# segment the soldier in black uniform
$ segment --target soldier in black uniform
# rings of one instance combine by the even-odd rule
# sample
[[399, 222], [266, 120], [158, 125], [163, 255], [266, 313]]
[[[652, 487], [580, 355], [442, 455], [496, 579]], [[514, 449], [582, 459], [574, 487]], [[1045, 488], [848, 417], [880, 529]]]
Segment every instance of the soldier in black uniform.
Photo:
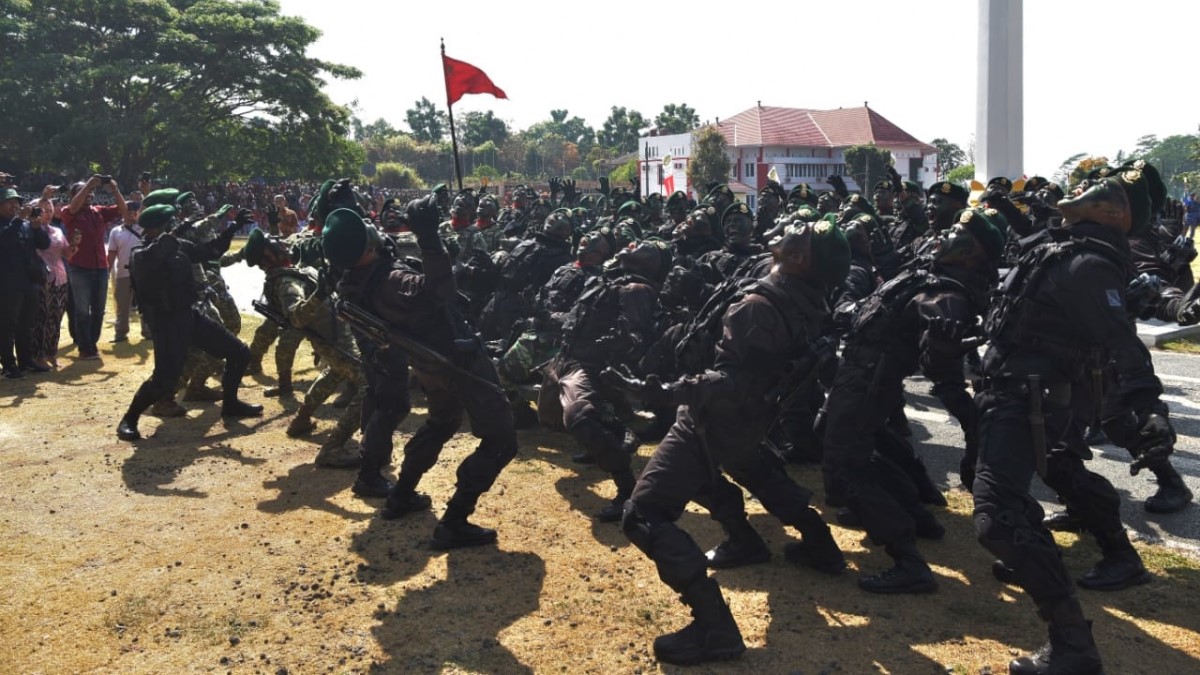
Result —
[[[708, 283], [715, 285], [733, 276], [738, 267], [749, 258], [762, 254], [764, 250], [762, 246], [754, 242], [755, 226], [751, 219], [749, 209], [744, 203], [738, 202], [728, 207], [720, 220], [724, 235], [724, 243], [721, 249], [707, 252], [699, 257], [698, 264]], [[774, 191], [764, 188], [762, 195], [776, 195]], [[760, 219], [764, 216], [760, 210]]]
[[[992, 307], [986, 326], [991, 345], [983, 360], [985, 383], [976, 397], [982, 441], [974, 485], [976, 533], [981, 544], [1001, 560], [997, 575], [1022, 587], [1035, 603], [1040, 617], [1049, 624], [1049, 646], [1011, 663], [1009, 672], [1018, 675], [1101, 673], [1101, 659], [1052, 535], [1042, 525], [1043, 509], [1028, 491], [1035, 471], [1080, 515], [1099, 542], [1105, 558], [1077, 582], [1083, 587], [1099, 589], [1123, 588], [1149, 579], [1119, 520], [1119, 497], [1107, 479], [1084, 469], [1082, 427], [1095, 418], [1103, 397], [1101, 374], [1109, 360], [1127, 352], [1138, 339], [1126, 315], [1125, 289], [1129, 278], [1130, 257], [1125, 232], [1147, 225], [1151, 211], [1147, 180], [1140, 170], [1128, 169], [1108, 177], [1084, 182], [1072, 198], [1059, 203], [1064, 226], [1047, 232], [1050, 240], [1025, 253], [1002, 285], [1003, 294]], [[1174, 436], [1156, 377], [1120, 378], [1118, 395], [1131, 411], [1140, 441], [1137, 463], [1169, 454]]]
[[173, 393], [183, 368], [189, 347], [195, 347], [224, 360], [222, 416], [228, 418], [261, 416], [262, 405], [245, 403], [237, 398], [240, 381], [250, 360], [249, 349], [220, 323], [209, 318], [198, 309], [199, 292], [191, 265], [217, 260], [228, 248], [238, 224], [229, 227], [216, 239], [205, 244], [196, 244], [164, 231], [174, 222], [175, 208], [165, 204], [143, 209], [137, 222], [143, 230], [142, 246], [135, 250], [130, 263], [131, 276], [138, 295], [139, 307], [154, 336], [154, 369], [150, 378], [139, 387], [128, 409], [118, 424], [117, 435], [121, 440], [134, 441], [141, 438], [137, 426], [140, 415], [153, 404]]
[[610, 474], [616, 486], [616, 497], [595, 516], [602, 522], [615, 522], [620, 519], [623, 505], [635, 485], [629, 457], [636, 449], [636, 441], [621, 419], [617, 407], [625, 403], [624, 396], [600, 380], [600, 370], [612, 363], [636, 363], [655, 337], [655, 319], [658, 312], [658, 289], [670, 268], [670, 250], [661, 242], [648, 241], [617, 253], [615, 267], [590, 282], [564, 322], [562, 347], [557, 357], [546, 369], [537, 406], [540, 419], [550, 428], [563, 428], [574, 437], [600, 469]]
[[571, 248], [573, 229], [568, 212], [563, 208], [550, 214], [545, 220], [540, 231], [515, 246], [499, 267], [499, 287], [483, 310], [478, 329], [484, 340], [508, 339], [517, 321], [533, 315], [533, 297], [559, 268], [572, 260]]
[[891, 569], [859, 579], [860, 588], [874, 593], [921, 593], [934, 591], [938, 583], [916, 547], [916, 536], [939, 539], [945, 530], [920, 503], [946, 503], [908, 442], [886, 426], [886, 417], [898, 407], [904, 379], [919, 368], [934, 382], [933, 392], [962, 424], [970, 455], [977, 441], [975, 412], [965, 388], [962, 339], [986, 307], [987, 295], [995, 281], [995, 267], [1004, 246], [996, 211], [963, 210], [929, 270], [908, 270], [880, 287], [863, 303], [848, 333], [842, 360], [828, 398], [824, 458], [828, 504], [849, 507], [861, 522], [874, 543], [882, 545], [895, 562]]
[[771, 514], [800, 531], [803, 541], [789, 545], [787, 557], [827, 573], [840, 573], [845, 561], [821, 516], [807, 504], [812, 494], [789, 478], [781, 462], [758, 449], [776, 415], [779, 398], [811, 369], [809, 341], [814, 338], [813, 328], [824, 318], [824, 285], [844, 279], [849, 253], [840, 231], [829, 223], [819, 223], [782, 238], [774, 247], [775, 264], [765, 280], [725, 312], [713, 369], [665, 385], [656, 379], [625, 384], [648, 403], [678, 405], [677, 421], [651, 457], [625, 507], [622, 526], [628, 538], [656, 564], [660, 578], [692, 608], [693, 622], [680, 631], [655, 639], [654, 654], [662, 662], [684, 664], [737, 658], [745, 649], [740, 633], [716, 581], [707, 575], [708, 560], [692, 538], [675, 524], [690, 500], [705, 504], [727, 500], [713, 492], [731, 487], [719, 474], [722, 470], [753, 494]]
[[391, 519], [430, 507], [431, 498], [415, 491], [421, 478], [435, 464], [445, 443], [458, 431], [465, 411], [479, 444], [458, 466], [456, 490], [433, 534], [432, 546], [443, 549], [490, 544], [496, 540], [496, 531], [467, 522], [478, 501], [518, 451], [510, 404], [498, 384], [497, 372], [456, 307], [457, 295], [450, 258], [437, 231], [439, 216], [432, 195], [408, 205], [409, 225], [422, 251], [423, 274], [395, 261], [380, 245], [379, 234], [355, 212], [342, 208], [328, 215], [322, 238], [325, 255], [331, 265], [345, 271], [338, 285], [339, 296], [383, 320], [392, 330], [404, 332], [443, 356], [456, 367], [438, 369], [414, 361], [412, 371], [427, 398], [428, 418], [404, 446], [404, 457], [396, 483], [392, 487], [378, 472], [390, 462], [393, 432], [410, 410], [407, 359], [396, 347], [371, 344], [369, 340], [359, 339], [367, 374], [367, 394], [363, 406], [362, 470], [355, 491], [365, 496], [388, 496], [381, 517]]

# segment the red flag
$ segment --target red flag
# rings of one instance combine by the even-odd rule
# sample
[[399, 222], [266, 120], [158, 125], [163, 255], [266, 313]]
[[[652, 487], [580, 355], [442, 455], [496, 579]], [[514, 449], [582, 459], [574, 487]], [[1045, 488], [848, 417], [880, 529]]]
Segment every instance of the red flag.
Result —
[[451, 58], [442, 53], [448, 102], [449, 106], [460, 100], [464, 94], [490, 94], [498, 98], [508, 99], [505, 92], [496, 86], [482, 70], [470, 64]]

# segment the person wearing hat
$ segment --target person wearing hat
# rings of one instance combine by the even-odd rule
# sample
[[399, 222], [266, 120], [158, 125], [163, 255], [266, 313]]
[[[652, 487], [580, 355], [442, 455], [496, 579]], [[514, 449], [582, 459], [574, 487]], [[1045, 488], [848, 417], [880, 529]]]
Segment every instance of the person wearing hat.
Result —
[[927, 258], [933, 255], [940, 244], [943, 232], [951, 228], [958, 214], [968, 206], [969, 191], [962, 186], [948, 181], [939, 181], [928, 188], [924, 209], [929, 228], [923, 233], [913, 238], [906, 248], [899, 250], [902, 259], [907, 263], [919, 257]]
[[746, 650], [740, 631], [716, 580], [706, 572], [713, 563], [677, 523], [690, 500], [722, 504], [713, 514], [730, 537], [718, 549], [721, 555], [737, 550], [771, 554], [745, 517], [741, 492], [725, 475], [756, 497], [769, 513], [800, 533], [802, 540], [785, 545], [785, 558], [828, 574], [839, 574], [845, 567], [844, 557], [819, 513], [808, 504], [812, 493], [796, 483], [779, 463], [760, 451], [760, 445], [778, 415], [779, 391], [790, 387], [787, 364], [795, 363], [798, 376], [811, 370], [809, 342], [818, 338], [828, 288], [846, 278], [849, 250], [841, 231], [829, 223], [801, 226], [772, 245], [773, 262], [769, 274], [739, 297], [721, 314], [722, 329], [709, 369], [666, 383], [656, 379], [634, 380], [607, 370], [604, 378], [650, 404], [678, 408], [676, 420], [647, 463], [624, 506], [621, 526], [628, 539], [656, 564], [659, 576], [691, 610], [692, 622], [681, 630], [654, 639], [654, 657], [665, 663], [684, 665], [737, 658]]
[[[690, 267], [701, 257], [711, 252], [720, 250], [722, 245], [717, 233], [722, 226], [722, 214], [716, 211], [716, 207], [711, 205], [700, 205], [690, 211], [684, 222], [675, 228], [671, 243], [674, 250], [676, 263]], [[618, 245], [622, 243], [623, 239], [618, 232]], [[749, 216], [750, 210], [746, 207], [746, 215]], [[735, 204], [726, 208], [734, 208]]]
[[26, 370], [43, 372], [48, 369], [35, 364], [33, 350], [33, 331], [39, 293], [46, 280], [47, 268], [37, 251], [47, 249], [51, 246], [50, 235], [39, 220], [28, 221], [20, 217], [22, 198], [16, 190], [11, 187], [0, 189], [0, 287], [4, 300], [0, 304], [0, 366], [5, 378], [20, 379]]
[[[748, 259], [764, 253], [763, 247], [755, 242], [755, 233], [756, 223], [745, 203], [737, 202], [728, 207], [720, 219], [724, 242], [719, 250], [711, 250], [699, 256], [697, 261], [707, 283], [716, 285], [732, 277], [739, 266]], [[777, 199], [778, 193], [764, 189], [763, 193]], [[767, 219], [773, 222], [774, 215], [767, 215]], [[763, 217], [764, 213], [760, 207], [759, 218]], [[777, 204], [782, 205], [781, 199]]]
[[[265, 235], [261, 229], [254, 228], [244, 248], [246, 264], [261, 268], [266, 273], [262, 295], [269, 306], [307, 339], [314, 353], [320, 358], [321, 370], [305, 393], [304, 400], [286, 430], [289, 437], [306, 436], [317, 428], [312, 415], [344, 382], [350, 383], [353, 394], [341, 414], [334, 429], [320, 448], [314, 462], [319, 467], [342, 468], [358, 467], [360, 453], [345, 447], [360, 422], [362, 403], [362, 391], [366, 385], [359, 363], [358, 353], [346, 324], [333, 319], [335, 313], [326, 293], [321, 292], [317, 269], [293, 266], [289, 247], [278, 238]], [[278, 372], [280, 386], [291, 386], [291, 369]]]
[[785, 213], [784, 208], [787, 197], [787, 194], [779, 183], [773, 180], [768, 180], [767, 184], [759, 191], [758, 200], [754, 221], [754, 234], [762, 238], [766, 232], [773, 230], [779, 217]]
[[886, 421], [902, 400], [904, 379], [919, 370], [933, 382], [933, 392], [964, 429], [968, 454], [973, 456], [978, 440], [975, 412], [962, 374], [963, 339], [984, 311], [1004, 245], [1002, 217], [993, 210], [962, 210], [928, 269], [906, 270], [864, 298], [846, 333], [843, 355], [827, 399], [823, 465], [827, 504], [843, 509], [838, 520], [861, 523], [874, 545], [883, 546], [894, 565], [883, 572], [862, 576], [857, 583], [865, 591], [882, 594], [928, 593], [937, 589], [937, 580], [917, 547], [917, 538], [940, 539], [946, 530], [921, 503], [945, 505], [945, 498], [931, 479], [908, 440], [890, 429]]
[[[999, 560], [993, 568], [999, 578], [1023, 588], [1048, 626], [1049, 646], [1011, 662], [1009, 672], [1018, 675], [1102, 672], [1102, 658], [1075, 593], [1075, 585], [1091, 590], [1116, 590], [1151, 580], [1120, 522], [1120, 498], [1106, 479], [1084, 468], [1083, 426], [1093, 420], [1101, 403], [1092, 372], [1113, 360], [1120, 371], [1115, 380], [1126, 411], [1104, 427], [1135, 448], [1135, 471], [1168, 457], [1175, 439], [1159, 381], [1143, 368], [1129, 368], [1127, 354], [1144, 353], [1127, 313], [1126, 290], [1130, 265], [1128, 233], [1148, 226], [1153, 211], [1149, 179], [1142, 168], [1116, 169], [1083, 182], [1070, 198], [1059, 202], [1063, 227], [1046, 231], [1009, 274], [984, 326], [990, 345], [983, 359], [983, 385], [976, 395], [982, 443], [973, 487], [975, 528], [979, 542]], [[1063, 564], [1057, 544], [1043, 523], [1043, 509], [1029, 491], [1035, 472], [1060, 495], [1099, 543], [1104, 558], [1073, 584]]]
[[[69, 289], [73, 297], [75, 336], [80, 359], [99, 359], [98, 342], [103, 323], [109, 273], [105, 243], [109, 222], [124, 217], [127, 208], [123, 197], [112, 176], [91, 175], [87, 182], [78, 182], [71, 186], [71, 200], [62, 213], [68, 240], [78, 248], [68, 262]], [[111, 206], [93, 206], [93, 192], [102, 186], [107, 188], [115, 201]]]
[[572, 261], [571, 245], [574, 229], [567, 209], [559, 209], [548, 215], [540, 229], [530, 238], [520, 241], [498, 266], [498, 280], [495, 293], [486, 303], [477, 327], [482, 338], [486, 341], [508, 338], [517, 322], [532, 315], [534, 308], [528, 298], [544, 285], [558, 268]]
[[894, 246], [903, 257], [913, 241], [929, 230], [928, 218], [925, 212], [923, 200], [925, 192], [918, 183], [910, 180], [903, 180], [901, 184], [901, 189], [895, 195], [896, 202], [894, 208], [896, 216], [889, 229]]
[[500, 206], [497, 197], [489, 193], [483, 193], [479, 198], [476, 209], [476, 217], [474, 226], [481, 236], [485, 249], [490, 253], [494, 253], [500, 250], [500, 242], [503, 237], [503, 227], [497, 227], [497, 219], [500, 214]]
[[676, 226], [682, 223], [686, 217], [689, 211], [689, 207], [687, 194], [682, 191], [674, 191], [667, 199], [665, 205], [666, 213], [668, 217], [663, 226]]
[[218, 321], [213, 320], [196, 308], [201, 290], [193, 274], [192, 264], [218, 259], [229, 247], [235, 228], [229, 228], [216, 239], [204, 244], [197, 244], [170, 233], [176, 213], [175, 206], [160, 204], [142, 210], [137, 224], [143, 229], [143, 245], [134, 251], [129, 266], [143, 319], [149, 322], [153, 337], [154, 369], [150, 377], [139, 388], [117, 427], [118, 439], [135, 442], [141, 438], [138, 426], [139, 417], [155, 403], [172, 397], [183, 370], [189, 347], [195, 347], [225, 361], [222, 383], [222, 417], [235, 418], [262, 416], [262, 406], [241, 401], [238, 397], [240, 381], [249, 360], [249, 349]]
[[391, 461], [393, 433], [410, 409], [407, 359], [399, 349], [383, 348], [357, 336], [368, 384], [366, 394], [360, 472], [352, 490], [363, 497], [387, 497], [381, 516], [388, 520], [430, 508], [431, 498], [416, 491], [422, 477], [436, 462], [446, 442], [460, 429], [465, 412], [473, 435], [481, 441], [459, 466], [455, 491], [433, 533], [432, 544], [437, 550], [494, 544], [497, 531], [468, 522], [479, 500], [518, 451], [510, 404], [498, 384], [497, 372], [470, 327], [456, 309], [457, 293], [452, 262], [438, 233], [439, 212], [432, 195], [407, 205], [409, 225], [422, 251], [423, 273], [393, 259], [377, 231], [353, 211], [341, 209], [328, 214], [322, 236], [323, 250], [332, 269], [343, 270], [338, 285], [339, 296], [442, 355], [458, 368], [448, 369], [413, 362], [411, 369], [425, 393], [429, 416], [405, 445], [401, 467], [394, 485], [380, 474]]

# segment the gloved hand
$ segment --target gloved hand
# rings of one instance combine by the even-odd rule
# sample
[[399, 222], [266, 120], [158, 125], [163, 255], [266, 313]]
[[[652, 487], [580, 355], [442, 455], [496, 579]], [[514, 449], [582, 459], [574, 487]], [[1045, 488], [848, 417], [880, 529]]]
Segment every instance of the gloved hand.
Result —
[[889, 175], [893, 191], [898, 192], [902, 191], [904, 188], [902, 177], [899, 175], [894, 166], [890, 165], [888, 167]]
[[232, 204], [224, 204], [215, 212], [223, 217], [227, 214], [227, 213], [235, 208]]
[[239, 229], [247, 224], [253, 222], [253, 211], [247, 208], [242, 208], [237, 213], [234, 220], [235, 224]]
[[549, 180], [549, 187], [550, 193], [552, 200], [558, 194], [562, 192], [561, 180], [552, 176]]
[[614, 388], [629, 392], [635, 397], [653, 406], [660, 406], [667, 407], [679, 404], [679, 389], [676, 382], [664, 384], [656, 373], [649, 375], [644, 380], [636, 378], [623, 366], [606, 368], [600, 373], [601, 381]]
[[280, 220], [278, 208], [273, 203], [268, 206], [266, 213], [268, 217], [268, 223], [273, 228], [277, 226]]
[[1130, 465], [1130, 474], [1136, 476], [1142, 469], [1162, 461], [1173, 452], [1176, 435], [1169, 421], [1165, 415], [1157, 412], [1153, 412], [1143, 415], [1139, 415], [1139, 428], [1138, 435], [1140, 440], [1136, 449], [1136, 458]]
[[439, 211], [435, 195], [432, 194], [409, 202], [406, 206], [405, 212], [407, 216], [410, 230], [417, 236], [419, 241], [428, 241], [432, 239], [438, 239], [437, 230], [440, 219]]
[[849, 191], [843, 178], [837, 175], [831, 175], [826, 178], [826, 182], [831, 185], [834, 191], [840, 198], [844, 199], [849, 196]]
[[1200, 322], [1200, 284], [1196, 284], [1182, 297], [1177, 314], [1176, 319], [1180, 326], [1184, 326], [1193, 325]]
[[599, 179], [600, 187], [599, 187], [601, 195], [608, 196], [610, 193], [610, 189], [609, 178], [606, 176], [601, 176]]
[[930, 351], [936, 351], [952, 355], [964, 353], [963, 341], [971, 331], [971, 326], [961, 321], [943, 317], [935, 317], [928, 322], [924, 340], [926, 349]]
[[576, 188], [576, 181], [572, 179], [566, 179], [561, 182], [563, 194], [564, 194], [563, 202], [570, 205], [575, 205], [578, 194]]

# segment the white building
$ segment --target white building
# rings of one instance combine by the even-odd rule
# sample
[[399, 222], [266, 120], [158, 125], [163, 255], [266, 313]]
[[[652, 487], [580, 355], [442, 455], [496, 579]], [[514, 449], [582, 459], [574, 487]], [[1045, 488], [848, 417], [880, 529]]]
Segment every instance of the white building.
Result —
[[[822, 111], [796, 108], [766, 107], [759, 105], [716, 123], [726, 140], [731, 163], [730, 188], [753, 209], [758, 190], [766, 185], [769, 172], [774, 168], [785, 191], [803, 182], [816, 190], [830, 189], [826, 179], [829, 175], [843, 175], [850, 190], [861, 190], [854, 177], [847, 175], [843, 152], [850, 146], [872, 144], [890, 151], [900, 176], [926, 186], [936, 182], [936, 149], [908, 134], [867, 106]], [[670, 135], [653, 135], [639, 138], [639, 169], [642, 181], [642, 195], [657, 191], [667, 196], [674, 190], [682, 190], [697, 198], [699, 187], [687, 183], [687, 165], [691, 152], [692, 133]], [[872, 184], [885, 177], [869, 177]]]

